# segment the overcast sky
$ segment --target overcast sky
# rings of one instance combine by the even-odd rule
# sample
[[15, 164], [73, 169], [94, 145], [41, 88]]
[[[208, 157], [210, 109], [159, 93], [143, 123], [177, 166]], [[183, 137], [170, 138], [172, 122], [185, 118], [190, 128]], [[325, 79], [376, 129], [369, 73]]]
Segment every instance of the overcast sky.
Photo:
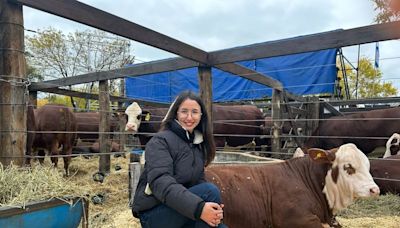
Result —
[[[363, 26], [371, 25], [376, 14], [373, 2], [369, 0], [305, 0], [184, 0], [83, 0], [84, 3], [113, 14], [179, 40], [206, 51], [210, 51], [282, 39], [339, 29], [348, 29]], [[90, 28], [68, 20], [26, 7], [24, 7], [24, 18], [25, 28], [34, 30], [46, 28], [50, 26], [65, 32], [70, 32]], [[399, 60], [400, 40], [380, 42], [380, 67], [386, 80], [392, 80], [400, 89], [400, 75]], [[175, 56], [166, 52], [135, 42], [134, 47], [134, 54], [138, 60], [143, 61], [162, 59]], [[375, 44], [361, 45], [361, 55], [374, 59]], [[344, 48], [344, 55], [355, 64], [357, 60], [357, 47]]]

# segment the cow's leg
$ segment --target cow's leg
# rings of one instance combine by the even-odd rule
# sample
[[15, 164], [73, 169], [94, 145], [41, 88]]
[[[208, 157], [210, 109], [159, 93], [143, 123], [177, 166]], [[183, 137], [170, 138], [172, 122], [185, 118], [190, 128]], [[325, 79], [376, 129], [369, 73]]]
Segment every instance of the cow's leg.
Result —
[[64, 143], [63, 148], [62, 156], [63, 155], [68, 155], [63, 157], [64, 165], [65, 172], [67, 177], [69, 176], [69, 165], [71, 161], [71, 157], [69, 155], [73, 154], [72, 153], [72, 146], [70, 145], [65, 145]]
[[25, 166], [30, 167], [31, 165], [31, 164], [32, 148], [27, 147], [26, 151], [25, 155], [26, 153], [25, 162]]
[[51, 153], [50, 151], [51, 156], [51, 160], [54, 165], [54, 167], [57, 167], [58, 163], [58, 157], [57, 157], [59, 154], [59, 144], [57, 140], [56, 139], [53, 143], [52, 141], [51, 149]]
[[40, 149], [39, 148], [38, 153], [37, 155], [40, 156], [36, 159], [38, 159], [40, 164], [43, 165], [45, 156], [46, 154], [44, 149]]

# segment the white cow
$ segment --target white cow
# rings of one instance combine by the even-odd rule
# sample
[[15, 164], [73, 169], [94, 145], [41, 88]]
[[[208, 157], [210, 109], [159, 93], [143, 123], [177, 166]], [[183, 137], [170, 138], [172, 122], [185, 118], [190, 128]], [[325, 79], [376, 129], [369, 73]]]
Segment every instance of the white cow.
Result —
[[125, 131], [129, 131], [133, 133], [134, 135], [138, 130], [141, 122], [141, 118], [142, 110], [139, 105], [135, 102], [134, 102], [128, 106], [125, 111], [125, 113], [127, 116], [128, 117], [127, 122], [125, 129]]
[[386, 150], [384, 155], [383, 158], [386, 158], [390, 156], [398, 154], [399, 156], [400, 154], [400, 135], [396, 133], [394, 133], [389, 139], [386, 144]]

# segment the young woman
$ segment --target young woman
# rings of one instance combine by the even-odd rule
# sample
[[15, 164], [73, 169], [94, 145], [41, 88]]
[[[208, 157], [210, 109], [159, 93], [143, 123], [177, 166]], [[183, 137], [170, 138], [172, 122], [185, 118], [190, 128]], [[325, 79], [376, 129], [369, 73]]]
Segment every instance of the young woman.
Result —
[[159, 227], [227, 227], [222, 224], [224, 206], [221, 202], [220, 191], [216, 186], [204, 180], [204, 167], [210, 164], [215, 155], [215, 146], [213, 137], [210, 129], [211, 123], [201, 99], [191, 91], [182, 93], [175, 99], [161, 125], [161, 129], [147, 144], [145, 150], [145, 166], [137, 187], [132, 207], [133, 216], [140, 218], [142, 228]]

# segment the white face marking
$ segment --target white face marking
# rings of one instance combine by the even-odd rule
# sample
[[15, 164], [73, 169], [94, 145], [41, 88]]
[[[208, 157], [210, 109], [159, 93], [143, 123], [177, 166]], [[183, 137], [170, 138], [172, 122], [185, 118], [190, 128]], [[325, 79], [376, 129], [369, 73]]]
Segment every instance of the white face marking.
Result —
[[384, 155], [383, 158], [388, 158], [386, 157], [392, 156], [391, 149], [391, 147], [399, 148], [399, 152], [398, 150], [396, 154], [400, 154], [400, 135], [396, 133], [394, 133], [389, 139], [386, 144], [386, 150]]
[[125, 111], [125, 113], [128, 117], [127, 123], [126, 124], [125, 131], [129, 131], [133, 133], [134, 134], [137, 132], [141, 122], [141, 118], [142, 110], [139, 105], [135, 102], [134, 102], [130, 105], [129, 105]]
[[[370, 167], [369, 161], [365, 154], [360, 151], [353, 143], [341, 145], [336, 153], [336, 157], [332, 164], [332, 169], [328, 171], [326, 178], [326, 184], [324, 190], [323, 190], [326, 195], [331, 208], [333, 208], [334, 213], [338, 210], [346, 207], [353, 202], [356, 198], [376, 196], [379, 195], [379, 188], [374, 181], [369, 171]], [[338, 175], [336, 183], [332, 177], [332, 170], [336, 168], [338, 168]]]

